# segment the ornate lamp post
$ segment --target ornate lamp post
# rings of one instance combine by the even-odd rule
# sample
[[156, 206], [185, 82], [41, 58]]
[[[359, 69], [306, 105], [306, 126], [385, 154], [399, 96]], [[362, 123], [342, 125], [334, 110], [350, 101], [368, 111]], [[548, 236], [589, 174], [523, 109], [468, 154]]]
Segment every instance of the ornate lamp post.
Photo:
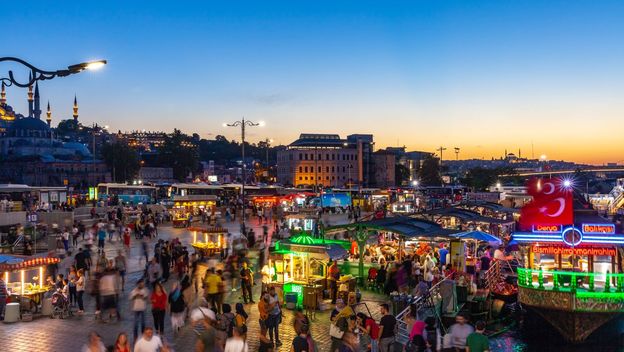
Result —
[[224, 123], [223, 126], [226, 127], [241, 127], [241, 137], [242, 141], [241, 145], [242, 155], [242, 186], [241, 190], [242, 208], [242, 215], [241, 213], [242, 221], [242, 230], [245, 235], [245, 205], [246, 207], [245, 198], [246, 169], [245, 156], [245, 131], [246, 127], [264, 126], [264, 122], [261, 121], [257, 123], [247, 120], [243, 116], [242, 120], [236, 121], [232, 123]]
[[79, 73], [85, 70], [93, 70], [98, 69], [105, 65], [108, 62], [105, 60], [101, 60], [86, 62], [69, 66], [65, 69], [53, 71], [48, 71], [42, 70], [21, 59], [13, 57], [0, 57], [0, 62], [13, 62], [18, 63], [28, 68], [31, 72], [30, 78], [25, 81], [21, 81], [16, 80], [12, 70], [8, 70], [8, 78], [6, 77], [0, 78], [0, 81], [4, 82], [6, 86], [10, 86], [14, 85], [18, 87], [25, 88], [31, 85], [36, 81], [50, 80], [56, 77], [64, 77], [73, 74]]

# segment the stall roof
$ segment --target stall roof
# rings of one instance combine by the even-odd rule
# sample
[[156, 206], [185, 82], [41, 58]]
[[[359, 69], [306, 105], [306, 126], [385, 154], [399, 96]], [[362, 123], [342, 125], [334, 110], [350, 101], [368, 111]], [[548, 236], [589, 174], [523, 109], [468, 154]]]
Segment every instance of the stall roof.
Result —
[[350, 224], [334, 226], [325, 230], [330, 233], [336, 231], [361, 227], [392, 232], [396, 233], [408, 238], [423, 237], [447, 237], [458, 232], [457, 230], [445, 229], [433, 222], [426, 220], [413, 218], [402, 216], [397, 216], [393, 217], [388, 217], [381, 219], [377, 219]]
[[455, 237], [461, 239], [471, 239], [479, 241], [491, 242], [495, 242], [501, 244], [502, 242], [498, 237], [482, 231], [474, 230], [476, 231], [469, 231], [460, 233], [453, 235]]
[[33, 258], [29, 257], [24, 257], [12, 255], [0, 255], [0, 271], [12, 271], [25, 269], [26, 270], [43, 265], [58, 263], [60, 262], [60, 259], [55, 257], [37, 257]]
[[467, 201], [460, 204], [461, 205], [471, 207], [481, 207], [486, 208], [493, 211], [504, 213], [519, 213], [520, 209], [515, 208], [505, 207], [497, 203], [490, 202], [484, 201]]
[[477, 212], [461, 208], [449, 207], [451, 208], [445, 208], [435, 209], [419, 214], [420, 215], [427, 215], [431, 216], [438, 215], [444, 217], [455, 217], [460, 219], [464, 221], [468, 221], [481, 222], [495, 224], [503, 224], [512, 223], [514, 220], [506, 220], [483, 216], [478, 213]]

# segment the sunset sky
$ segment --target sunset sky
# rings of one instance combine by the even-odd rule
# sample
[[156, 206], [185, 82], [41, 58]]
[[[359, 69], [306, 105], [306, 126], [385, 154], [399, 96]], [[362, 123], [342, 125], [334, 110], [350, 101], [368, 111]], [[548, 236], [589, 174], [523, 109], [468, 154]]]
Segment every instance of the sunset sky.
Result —
[[[41, 83], [42, 104], [51, 103], [54, 123], [70, 117], [74, 93], [79, 97], [81, 122], [111, 125], [111, 130], [171, 130], [175, 127], [210, 139], [219, 134], [238, 140], [238, 130], [223, 128], [221, 124], [245, 117], [266, 122], [266, 126], [248, 131], [251, 142], [269, 137], [282, 144], [289, 143], [301, 133], [373, 133], [378, 147], [404, 145], [413, 150], [433, 151], [441, 145], [447, 147], [445, 158], [454, 158], [452, 147], [461, 147], [460, 159], [501, 157], [506, 149], [530, 157], [533, 143], [535, 156], [599, 164], [607, 162], [624, 163], [624, 143], [620, 127], [624, 119], [624, 1], [381, 1], [220, 1], [107, 1], [85, 2], [61, 1], [3, 1], [2, 56], [18, 56], [41, 68], [53, 70], [86, 60], [102, 58], [110, 62], [103, 70]], [[12, 87], [7, 90], [8, 101], [18, 112], [27, 113], [26, 90]], [[23, 77], [28, 72], [12, 65], [0, 64], [0, 74], [4, 76], [10, 68]]]

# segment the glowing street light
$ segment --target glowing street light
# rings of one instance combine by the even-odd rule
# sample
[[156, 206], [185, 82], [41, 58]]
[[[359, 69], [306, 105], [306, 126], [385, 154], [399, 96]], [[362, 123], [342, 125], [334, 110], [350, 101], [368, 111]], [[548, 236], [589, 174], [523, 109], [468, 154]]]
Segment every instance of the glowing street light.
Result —
[[49, 80], [58, 77], [63, 77], [78, 73], [87, 70], [95, 70], [103, 67], [108, 62], [105, 60], [100, 60], [85, 62], [68, 66], [67, 68], [54, 71], [50, 71], [42, 70], [21, 59], [13, 57], [0, 57], [0, 62], [16, 62], [30, 69], [31, 73], [28, 81], [20, 82], [16, 80], [12, 70], [8, 70], [8, 78], [0, 78], [0, 80], [8, 86], [14, 85], [23, 88], [29, 87], [37, 81]]

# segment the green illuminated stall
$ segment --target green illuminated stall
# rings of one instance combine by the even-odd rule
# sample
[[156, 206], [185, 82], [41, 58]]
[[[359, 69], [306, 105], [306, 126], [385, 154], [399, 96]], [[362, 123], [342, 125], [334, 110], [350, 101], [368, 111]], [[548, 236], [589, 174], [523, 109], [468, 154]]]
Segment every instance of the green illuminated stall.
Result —
[[278, 241], [269, 256], [269, 265], [271, 273], [271, 285], [281, 289], [284, 294], [285, 301], [295, 296], [289, 293], [296, 293], [296, 305], [317, 308], [318, 302], [327, 286], [326, 280], [328, 263], [332, 260], [340, 260], [348, 257], [347, 248], [351, 247], [349, 242], [336, 240], [322, 240], [303, 233], [288, 240]]

